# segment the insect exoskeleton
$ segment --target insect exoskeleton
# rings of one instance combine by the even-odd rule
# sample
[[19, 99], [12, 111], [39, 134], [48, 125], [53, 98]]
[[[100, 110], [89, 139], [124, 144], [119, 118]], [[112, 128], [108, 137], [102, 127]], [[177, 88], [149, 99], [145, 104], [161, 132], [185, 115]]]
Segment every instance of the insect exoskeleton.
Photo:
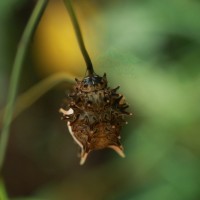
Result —
[[117, 152], [121, 157], [125, 157], [122, 146], [120, 142], [120, 131], [123, 125], [127, 123], [125, 120], [125, 115], [133, 115], [125, 110], [128, 106], [123, 95], [117, 93], [118, 87], [114, 89], [110, 89], [107, 85], [107, 81], [106, 74], [101, 77], [95, 74], [91, 74], [85, 77], [81, 81], [77, 79], [72, 92], [68, 95], [67, 104], [59, 110], [62, 115], [62, 119], [67, 121], [67, 125], [70, 133], [76, 143], [80, 146], [81, 150], [81, 156], [80, 165], [84, 164], [88, 155], [91, 151], [106, 148], [110, 148]]

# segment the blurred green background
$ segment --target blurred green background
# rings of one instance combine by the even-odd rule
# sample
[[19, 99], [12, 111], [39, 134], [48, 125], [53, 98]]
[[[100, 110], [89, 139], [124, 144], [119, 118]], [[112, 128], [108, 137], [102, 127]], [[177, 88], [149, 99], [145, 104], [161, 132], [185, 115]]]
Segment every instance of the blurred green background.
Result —
[[[79, 159], [77, 158], [78, 148], [71, 137], [64, 122], [60, 120], [58, 110], [66, 93], [71, 86], [71, 82], [60, 84], [44, 95], [35, 103], [13, 121], [3, 172], [3, 176], [6, 190], [10, 199], [67, 200], [67, 199], [102, 200], [200, 200], [200, 137], [199, 133], [200, 125], [200, 0], [170, 0], [166, 1], [158, 0], [103, 0], [81, 1], [76, 0], [74, 3], [88, 50], [91, 55], [97, 74], [101, 75], [106, 71], [110, 87], [120, 86], [120, 93], [124, 94], [130, 106], [129, 110], [133, 113], [133, 117], [128, 119], [129, 123], [121, 132], [126, 158], [122, 159], [114, 152], [108, 149], [92, 152], [84, 166], [79, 166]], [[75, 36], [66, 10], [61, 0], [51, 0], [35, 34], [21, 74], [19, 94], [23, 93], [29, 88], [43, 79], [58, 72], [64, 72], [73, 77], [83, 77], [85, 73], [85, 64], [78, 48]], [[18, 43], [25, 26], [34, 7], [36, 1], [14, 0], [2, 0], [0, 6], [0, 109], [5, 106], [12, 66]]]

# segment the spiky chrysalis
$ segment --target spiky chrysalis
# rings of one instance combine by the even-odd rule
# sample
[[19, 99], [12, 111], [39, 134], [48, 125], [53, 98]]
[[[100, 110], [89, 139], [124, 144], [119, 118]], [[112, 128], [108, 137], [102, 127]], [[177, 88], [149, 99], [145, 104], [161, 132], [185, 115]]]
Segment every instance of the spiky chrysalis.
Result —
[[125, 120], [125, 115], [133, 115], [125, 110], [128, 106], [123, 95], [117, 93], [118, 88], [112, 89], [107, 86], [107, 82], [106, 73], [102, 78], [94, 73], [86, 76], [80, 81], [76, 79], [76, 83], [74, 86], [72, 93], [69, 94], [67, 100], [67, 104], [65, 105], [59, 110], [62, 115], [62, 119], [66, 121], [69, 131], [76, 143], [80, 146], [81, 150], [81, 157], [80, 164], [83, 165], [88, 155], [91, 151], [106, 148], [110, 148], [117, 152], [120, 156], [124, 157], [123, 147], [120, 142], [120, 131], [123, 125], [127, 123]]

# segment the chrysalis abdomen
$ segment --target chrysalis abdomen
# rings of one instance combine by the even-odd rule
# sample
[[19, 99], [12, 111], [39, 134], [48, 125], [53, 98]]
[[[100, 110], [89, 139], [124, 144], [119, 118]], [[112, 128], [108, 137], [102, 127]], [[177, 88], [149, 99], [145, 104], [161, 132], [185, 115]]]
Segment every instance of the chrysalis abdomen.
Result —
[[100, 149], [107, 148], [111, 148], [117, 152], [120, 156], [124, 157], [123, 148], [120, 142], [120, 131], [123, 125], [127, 123], [125, 120], [125, 115], [132, 115], [124, 110], [128, 107], [123, 96], [123, 95], [116, 93], [119, 87], [113, 89], [107, 88], [107, 83], [106, 74], [102, 77], [93, 74], [88, 76], [87, 76], [81, 81], [77, 80], [72, 93], [69, 96], [67, 105], [60, 109], [60, 111], [63, 115], [62, 119], [66, 120], [70, 133], [76, 142], [81, 148], [81, 159], [80, 164], [84, 164], [85, 161], [89, 152]]

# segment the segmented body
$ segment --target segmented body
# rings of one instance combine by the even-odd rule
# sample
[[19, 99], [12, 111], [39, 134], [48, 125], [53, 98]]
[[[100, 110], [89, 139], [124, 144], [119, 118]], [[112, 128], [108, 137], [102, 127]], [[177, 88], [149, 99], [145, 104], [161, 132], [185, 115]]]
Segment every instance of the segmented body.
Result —
[[68, 128], [72, 136], [76, 142], [81, 148], [81, 163], [82, 165], [85, 161], [89, 152], [95, 150], [106, 148], [108, 147], [113, 149], [120, 155], [124, 158], [123, 148], [120, 142], [120, 131], [122, 127], [126, 122], [124, 118], [126, 114], [127, 115], [131, 114], [125, 111], [128, 106], [125, 101], [123, 95], [117, 93], [118, 87], [114, 89], [107, 88], [107, 81], [105, 73], [103, 77], [97, 75], [87, 76], [81, 81], [77, 80], [73, 91], [69, 96], [68, 102], [60, 111], [63, 115], [63, 119], [67, 121]]

